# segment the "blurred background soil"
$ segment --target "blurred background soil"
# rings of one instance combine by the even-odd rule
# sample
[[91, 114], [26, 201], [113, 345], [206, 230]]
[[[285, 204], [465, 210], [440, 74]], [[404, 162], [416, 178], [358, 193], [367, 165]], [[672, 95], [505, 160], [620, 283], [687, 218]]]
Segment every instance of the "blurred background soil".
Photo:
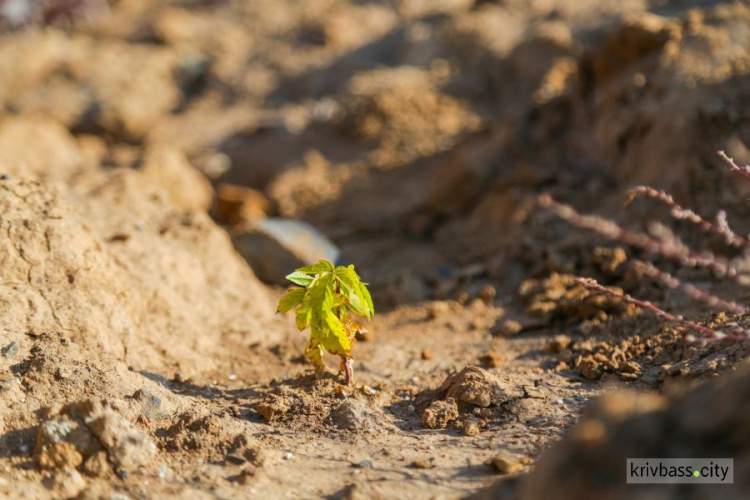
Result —
[[[627, 189], [644, 183], [668, 192], [709, 219], [723, 209], [738, 234], [750, 233], [749, 182], [731, 174], [715, 152], [723, 149], [740, 164], [750, 163], [750, 12], [747, 3], [705, 0], [162, 0], [0, 0], [0, 477], [0, 495], [9, 498], [461, 498], [466, 496], [547, 498], [567, 491], [567, 498], [703, 497], [707, 490], [628, 490], [620, 477], [590, 485], [592, 466], [623, 474], [625, 456], [735, 456], [735, 498], [747, 498], [748, 435], [745, 374], [730, 376], [747, 355], [747, 342], [685, 343], [682, 331], [618, 300], [591, 295], [572, 279], [582, 274], [716, 328], [745, 329], [746, 318], [706, 307], [625, 269], [638, 253], [571, 226], [536, 204], [540, 193], [641, 230], [660, 220], [696, 247], [733, 256], [720, 239], [710, 239], [648, 199], [622, 207]], [[370, 282], [378, 314], [354, 349], [356, 386], [343, 388], [334, 362], [329, 376], [316, 381], [304, 357], [305, 337], [288, 317], [274, 315], [283, 288], [271, 270], [332, 253]], [[749, 293], [701, 271], [660, 262], [663, 268], [698, 286], [742, 303]], [[256, 238], [282, 218], [309, 224], [318, 232], [285, 244], [286, 228]]]

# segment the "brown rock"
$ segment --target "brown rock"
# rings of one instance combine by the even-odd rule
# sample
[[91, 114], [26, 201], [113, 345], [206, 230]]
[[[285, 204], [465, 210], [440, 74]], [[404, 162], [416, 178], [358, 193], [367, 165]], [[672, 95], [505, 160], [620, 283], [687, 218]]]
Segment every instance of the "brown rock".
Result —
[[484, 426], [483, 421], [477, 418], [469, 417], [464, 420], [463, 425], [463, 429], [464, 435], [469, 436], [476, 436], [480, 434], [481, 430]]
[[107, 451], [109, 460], [121, 470], [131, 472], [141, 466], [145, 466], [153, 460], [156, 448], [151, 439], [110, 407], [106, 402], [87, 400], [66, 407], [70, 414], [83, 420], [88, 428], [97, 438]]
[[492, 333], [498, 335], [506, 337], [515, 335], [521, 332], [522, 328], [522, 325], [516, 321], [512, 320], [505, 320], [493, 329]]
[[216, 196], [216, 203], [214, 209], [214, 214], [218, 221], [229, 226], [236, 226], [263, 218], [270, 214], [271, 210], [271, 202], [260, 191], [247, 187], [223, 183], [218, 186]]
[[423, 411], [421, 418], [422, 425], [427, 428], [434, 429], [439, 429], [446, 428], [452, 422], [458, 419], [459, 414], [456, 402], [452, 397], [447, 399], [434, 401]]
[[477, 296], [481, 300], [486, 303], [492, 302], [496, 295], [496, 288], [491, 285], [485, 285], [480, 291]]
[[555, 353], [559, 353], [563, 351], [568, 348], [571, 344], [571, 338], [566, 335], [557, 335], [547, 343], [547, 347], [550, 352]]
[[86, 456], [101, 448], [95, 437], [83, 423], [76, 419], [71, 419], [66, 414], [56, 418], [45, 421], [38, 428], [33, 456], [42, 469], [73, 468], [78, 467]]
[[600, 379], [604, 371], [601, 363], [594, 359], [590, 354], [581, 358], [577, 363], [577, 367], [581, 375], [585, 378], [592, 380]]
[[448, 377], [441, 387], [441, 390], [447, 390], [447, 398], [453, 398], [458, 401], [481, 407], [487, 407], [493, 404], [501, 404], [523, 395], [523, 390], [503, 381], [495, 375], [479, 367], [472, 366]]
[[377, 415], [365, 405], [365, 403], [359, 400], [350, 398], [344, 401], [331, 411], [330, 419], [339, 428], [351, 430], [368, 430], [374, 428], [377, 424]]
[[43, 447], [36, 457], [37, 462], [42, 469], [75, 469], [83, 462], [83, 458], [81, 454], [74, 445], [65, 441], [63, 441]]
[[427, 469], [434, 468], [434, 466], [431, 461], [425, 458], [418, 458], [410, 463], [410, 467], [417, 469]]
[[446, 301], [435, 301], [430, 304], [427, 309], [428, 317], [430, 319], [436, 319], [447, 315], [452, 313], [453, 309], [450, 302]]
[[484, 462], [486, 466], [491, 467], [502, 475], [512, 474], [520, 470], [523, 466], [517, 458], [507, 453], [503, 452], [498, 454]]
[[496, 368], [501, 367], [504, 361], [503, 357], [498, 353], [494, 352], [490, 352], [480, 357], [481, 363], [489, 368]]

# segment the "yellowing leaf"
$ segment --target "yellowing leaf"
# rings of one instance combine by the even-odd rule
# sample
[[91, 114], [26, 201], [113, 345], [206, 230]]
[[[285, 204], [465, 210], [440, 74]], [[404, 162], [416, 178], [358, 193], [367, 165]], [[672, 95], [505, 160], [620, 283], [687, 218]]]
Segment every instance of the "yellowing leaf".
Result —
[[301, 306], [297, 311], [295, 320], [297, 328], [301, 331], [305, 329], [310, 323], [312, 319], [312, 310], [307, 306]]
[[374, 305], [369, 291], [364, 283], [360, 283], [360, 292], [365, 302], [368, 314], [365, 316], [370, 320], [375, 313]]
[[332, 354], [347, 357], [349, 357], [351, 349], [351, 340], [344, 335], [336, 335], [332, 333], [329, 333], [321, 344], [326, 350]]
[[305, 351], [306, 355], [313, 365], [323, 365], [323, 347], [312, 337], [308, 342]]
[[277, 308], [277, 312], [285, 313], [298, 305], [304, 298], [307, 291], [303, 288], [292, 288], [287, 291], [281, 298]]

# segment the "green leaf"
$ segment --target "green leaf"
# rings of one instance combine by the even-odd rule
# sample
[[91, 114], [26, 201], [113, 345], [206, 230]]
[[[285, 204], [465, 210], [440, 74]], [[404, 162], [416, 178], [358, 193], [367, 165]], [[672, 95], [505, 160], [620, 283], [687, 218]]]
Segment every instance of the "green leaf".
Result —
[[277, 308], [277, 312], [285, 313], [292, 309], [302, 302], [305, 296], [306, 292], [305, 288], [292, 288], [287, 291], [281, 298]]
[[349, 301], [349, 309], [358, 314], [363, 316], [366, 315], [360, 295], [359, 290], [359, 278], [353, 270], [353, 266], [349, 268], [343, 266], [339, 266], [334, 271], [334, 275], [339, 281], [341, 285], [341, 292]]
[[294, 271], [294, 272], [286, 276], [287, 280], [293, 283], [303, 287], [307, 287], [311, 284], [314, 279], [315, 278], [299, 271]]
[[354, 313], [369, 319], [374, 315], [374, 308], [370, 294], [365, 285], [361, 281], [355, 270], [353, 264], [347, 267], [340, 266], [335, 269], [334, 274], [342, 284], [342, 290], [350, 301], [349, 307]]
[[330, 310], [333, 306], [333, 275], [324, 275], [316, 278], [312, 284], [308, 287], [309, 303], [314, 315], [321, 315], [323, 311]]
[[364, 283], [360, 283], [360, 291], [366, 305], [368, 313], [366, 316], [370, 320], [375, 313], [374, 305], [369, 291]]
[[309, 274], [320, 274], [326, 272], [330, 272], [334, 270], [333, 264], [326, 260], [320, 260], [319, 262], [313, 265], [301, 268], [297, 270], [297, 272]]
[[353, 312], [361, 316], [366, 316], [367, 313], [363, 307], [363, 303], [361, 299], [357, 293], [351, 288], [343, 284], [341, 286], [341, 290], [343, 298], [342, 302]]

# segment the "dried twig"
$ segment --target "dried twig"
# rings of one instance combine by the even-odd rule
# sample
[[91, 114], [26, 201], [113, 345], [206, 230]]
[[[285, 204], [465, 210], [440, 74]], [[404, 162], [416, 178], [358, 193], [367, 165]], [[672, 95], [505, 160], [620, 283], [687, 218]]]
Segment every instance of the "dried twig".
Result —
[[721, 277], [726, 277], [744, 285], [750, 285], [750, 277], [745, 274], [747, 270], [741, 267], [742, 261], [730, 261], [724, 258], [716, 256], [709, 252], [696, 252], [683, 243], [678, 237], [665, 226], [656, 223], [652, 224], [654, 237], [624, 229], [615, 222], [599, 216], [585, 215], [581, 214], [568, 205], [562, 204], [555, 201], [547, 194], [542, 194], [538, 200], [540, 205], [549, 209], [565, 220], [576, 226], [596, 232], [612, 240], [618, 241], [663, 257], [676, 260], [684, 266], [708, 268]]
[[681, 316], [675, 315], [661, 309], [650, 302], [632, 297], [626, 294], [621, 294], [603, 286], [593, 279], [588, 278], [576, 277], [575, 280], [582, 286], [591, 291], [604, 294], [618, 299], [649, 311], [653, 313], [657, 316], [671, 322], [679, 324], [689, 329], [700, 333], [713, 340], [727, 339], [736, 340], [749, 340], [747, 336], [728, 335], [713, 329], [685, 319]]
[[624, 204], [627, 205], [631, 203], [633, 199], [639, 196], [644, 196], [659, 200], [667, 205], [670, 209], [671, 214], [675, 219], [688, 221], [697, 225], [706, 231], [722, 236], [728, 244], [740, 247], [750, 245], [750, 240], [738, 235], [731, 230], [726, 219], [726, 213], [722, 211], [717, 214], [717, 224], [711, 223], [692, 210], [681, 206], [675, 201], [671, 195], [661, 190], [657, 190], [651, 187], [645, 186], [639, 186], [630, 190], [627, 195]]
[[707, 304], [718, 309], [730, 311], [735, 314], [743, 314], [747, 312], [747, 308], [735, 302], [725, 300], [715, 295], [700, 289], [691, 284], [682, 282], [679, 278], [657, 268], [651, 263], [635, 260], [634, 267], [648, 276], [671, 289], [681, 289], [690, 297], [696, 300]]
[[729, 166], [731, 170], [745, 177], [750, 178], [750, 166], [741, 167], [736, 164], [733, 159], [728, 156], [724, 151], [719, 151], [718, 154]]

